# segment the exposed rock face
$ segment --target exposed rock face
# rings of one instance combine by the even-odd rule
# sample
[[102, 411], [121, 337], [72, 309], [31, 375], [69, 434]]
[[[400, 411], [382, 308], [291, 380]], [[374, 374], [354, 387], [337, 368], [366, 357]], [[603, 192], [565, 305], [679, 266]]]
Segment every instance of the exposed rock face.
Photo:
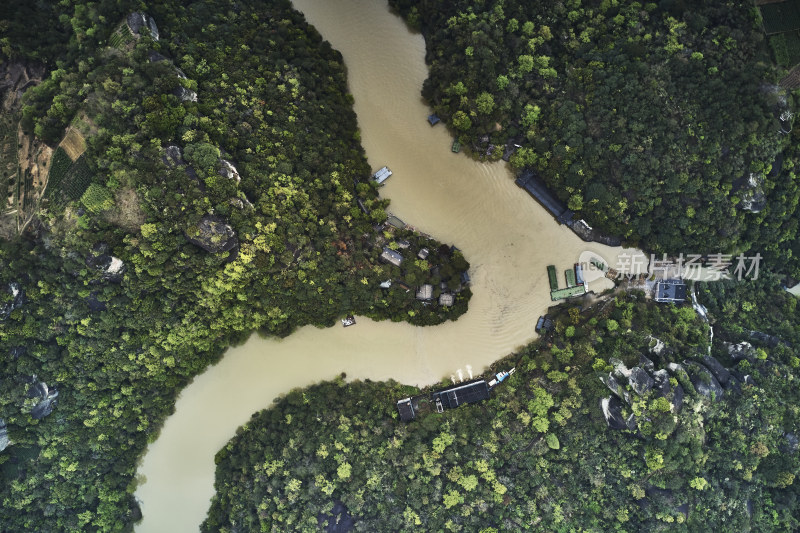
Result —
[[654, 392], [659, 396], [663, 397], [667, 397], [671, 390], [671, 385], [669, 381], [669, 376], [666, 370], [662, 369], [658, 369], [660, 370], [653, 372], [654, 386]]
[[651, 373], [655, 371], [655, 366], [654, 362], [645, 356], [641, 354], [639, 356], [640, 364], [646, 371]]
[[652, 389], [654, 382], [645, 370], [640, 367], [634, 367], [631, 371], [629, 378], [629, 383], [636, 394], [642, 395]]
[[88, 256], [85, 261], [87, 266], [101, 272], [104, 280], [117, 282], [121, 281], [126, 270], [126, 266], [122, 260], [112, 255], [106, 253], [108, 250], [108, 245], [105, 243], [97, 243], [93, 248], [93, 253]]
[[672, 394], [672, 398], [670, 399], [671, 409], [672, 413], [679, 413], [683, 405], [684, 396], [685, 396], [682, 386], [679, 384], [673, 388]]
[[720, 399], [724, 392], [719, 382], [709, 370], [704, 365], [691, 361], [684, 361], [688, 368], [692, 369], [691, 381], [697, 392], [715, 401]]
[[741, 195], [741, 200], [739, 204], [740, 208], [747, 211], [755, 213], [760, 212], [766, 205], [767, 201], [762, 186], [764, 178], [760, 175], [751, 173], [748, 179], [745, 187]]
[[29, 412], [34, 419], [40, 419], [52, 413], [56, 403], [58, 395], [58, 390], [50, 390], [45, 382], [36, 382], [29, 387], [28, 394], [29, 398], [36, 398], [40, 401]]
[[182, 151], [180, 147], [176, 145], [169, 145], [165, 147], [165, 154], [162, 159], [167, 166], [171, 168], [175, 168], [184, 166], [186, 164], [183, 159], [182, 155]]
[[238, 244], [238, 240], [235, 231], [225, 220], [220, 217], [212, 215], [206, 215], [199, 221], [197, 225], [186, 232], [185, 235], [190, 242], [211, 253], [217, 253], [231, 250]]
[[758, 331], [750, 331], [749, 335], [751, 338], [763, 343], [772, 348], [776, 347], [780, 343], [784, 342], [779, 337]]
[[619, 430], [628, 428], [627, 422], [622, 415], [622, 409], [623, 405], [619, 399], [613, 396], [611, 397], [601, 399], [600, 406], [606, 421], [610, 428]]
[[703, 363], [712, 373], [722, 386], [725, 386], [728, 382], [731, 375], [728, 369], [724, 367], [714, 358], [706, 354], [703, 358]]
[[181, 86], [177, 86], [173, 91], [173, 94], [181, 100], [181, 101], [186, 102], [186, 101], [197, 102], [198, 98], [196, 92], [187, 89]]
[[7, 427], [4, 419], [0, 418], [0, 452], [6, 449], [10, 443], [8, 435]]
[[148, 31], [153, 40], [158, 41], [159, 39], [159, 31], [152, 17], [140, 12], [135, 12], [128, 15], [126, 21], [132, 32], [136, 35], [143, 35], [142, 31]]
[[11, 282], [6, 285], [5, 292], [9, 295], [0, 300], [0, 321], [5, 319], [16, 309], [20, 308], [24, 302], [24, 292], [20, 283], [16, 282]]
[[605, 384], [617, 397], [622, 398], [622, 395], [620, 386], [613, 374], [609, 373], [608, 376], [602, 376], [599, 378], [601, 382]]
[[733, 360], [738, 361], [744, 359], [752, 361], [755, 357], [755, 350], [749, 342], [742, 342], [737, 344], [730, 344], [727, 346], [729, 355]]
[[224, 159], [220, 159], [220, 165], [219, 174], [223, 177], [230, 179], [235, 180], [237, 184], [240, 183], [241, 179], [239, 174], [236, 168], [233, 164], [228, 161]]

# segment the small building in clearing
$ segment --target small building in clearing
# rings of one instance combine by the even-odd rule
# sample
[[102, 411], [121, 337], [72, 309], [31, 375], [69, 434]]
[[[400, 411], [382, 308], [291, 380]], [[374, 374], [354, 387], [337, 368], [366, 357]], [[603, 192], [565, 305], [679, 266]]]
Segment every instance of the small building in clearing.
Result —
[[429, 284], [425, 284], [420, 286], [416, 294], [416, 298], [420, 300], [431, 300], [433, 297], [433, 285]]
[[685, 283], [679, 279], [669, 279], [658, 282], [656, 286], [655, 301], [662, 303], [677, 302], [682, 302], [686, 300], [687, 288]]
[[395, 266], [400, 267], [403, 259], [402, 255], [398, 252], [387, 247], [384, 247], [382, 253], [380, 257], [385, 261]]
[[430, 252], [428, 248], [423, 248], [418, 252], [417, 257], [420, 259], [424, 260], [428, 257]]
[[397, 401], [397, 406], [398, 412], [402, 421], [412, 421], [415, 417], [415, 413], [411, 397]]
[[453, 294], [449, 293], [442, 293], [439, 298], [439, 305], [447, 307], [453, 306], [455, 298]]

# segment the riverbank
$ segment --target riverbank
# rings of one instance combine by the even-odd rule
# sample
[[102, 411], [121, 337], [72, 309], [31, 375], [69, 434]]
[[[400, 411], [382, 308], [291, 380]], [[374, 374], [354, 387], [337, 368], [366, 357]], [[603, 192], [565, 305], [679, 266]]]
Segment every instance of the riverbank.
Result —
[[428, 385], [470, 364], [476, 373], [533, 339], [536, 319], [551, 305], [545, 266], [553, 263], [560, 272], [572, 267], [583, 251], [591, 251], [613, 266], [621, 249], [584, 242], [518, 188], [505, 163], [483, 164], [451, 152], [452, 139], [444, 127], [431, 128], [426, 120], [429, 111], [418, 94], [427, 73], [423, 37], [410, 32], [401, 19], [390, 13], [386, 3], [367, 0], [318, 2], [299, 0], [294, 4], [333, 46], [343, 54], [365, 150], [373, 169], [389, 164], [394, 174], [380, 192], [391, 200], [391, 211], [443, 242], [456, 243], [472, 266], [470, 310], [456, 322], [421, 329], [403, 323], [377, 322], [357, 317], [357, 327], [319, 329], [305, 326], [286, 339], [265, 339], [254, 335], [246, 344], [229, 350], [221, 361], [199, 376], [182, 392], [158, 439], [151, 444], [139, 467], [140, 484], [135, 495], [141, 500], [144, 519], [135, 530], [140, 532], [193, 531], [204, 517], [213, 491], [214, 455], [254, 412], [271, 405], [274, 399], [292, 389], [345, 373], [350, 379], [395, 380], [408, 384]]

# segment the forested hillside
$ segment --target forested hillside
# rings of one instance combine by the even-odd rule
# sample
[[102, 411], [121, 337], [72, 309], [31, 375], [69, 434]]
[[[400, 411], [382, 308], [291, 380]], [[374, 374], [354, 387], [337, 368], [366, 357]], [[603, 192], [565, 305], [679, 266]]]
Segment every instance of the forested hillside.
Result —
[[[491, 392], [491, 400], [440, 413], [424, 412], [409, 423], [399, 422], [393, 401], [420, 391], [394, 383], [330, 382], [291, 392], [274, 407], [256, 414], [217, 455], [217, 492], [202, 531], [456, 531], [489, 533], [503, 531], [579, 531], [764, 532], [793, 531], [800, 527], [796, 476], [800, 467], [798, 401], [798, 338], [800, 326], [795, 302], [772, 279], [758, 283], [716, 284], [701, 288], [701, 299], [709, 305], [712, 321], [724, 325], [723, 341], [716, 338], [709, 353], [708, 328], [691, 307], [647, 303], [640, 294], [620, 295], [583, 313], [565, 306], [557, 317], [555, 333], [494, 364], [495, 371], [516, 365], [517, 372]], [[781, 302], [775, 318], [734, 311], [744, 300], [755, 306], [768, 299]], [[759, 329], [762, 336], [741, 333]]]
[[800, 263], [786, 252], [797, 241], [797, 179], [795, 174], [797, 135], [792, 131], [794, 96], [776, 85], [781, 74], [772, 63], [755, 8], [751, 3], [725, 0], [641, 2], [582, 0], [528, 2], [515, 0], [448, 1], [390, 0], [390, 4], [425, 35], [430, 75], [421, 93], [475, 157], [492, 160], [509, 155], [512, 166], [533, 169], [577, 215], [592, 226], [653, 251], [675, 254], [785, 249], [774, 267], [800, 278]]
[[[379, 198], [361, 146], [341, 58], [287, 2], [207, 1], [154, 3], [142, 14], [139, 2], [43, 4], [34, 14], [19, 2], [2, 11], [4, 65], [39, 61], [49, 70], [43, 82], [24, 91], [21, 130], [49, 143], [54, 150], [47, 187], [34, 221], [20, 238], [0, 244], [0, 529], [4, 531], [118, 531], [128, 529], [140, 512], [133, 498], [135, 463], [170, 411], [181, 388], [230, 346], [254, 333], [285, 336], [301, 325], [331, 326], [348, 313], [431, 325], [464, 313], [470, 292], [461, 286], [460, 275], [469, 265], [459, 251], [423, 236], [381, 229], [387, 202]], [[386, 279], [404, 279], [460, 290], [452, 307], [424, 305], [405, 289], [379, 287]], [[378, 260], [384, 248], [398, 248], [400, 239], [409, 247], [402, 268]], [[425, 261], [415, 258], [422, 246], [432, 251]]]

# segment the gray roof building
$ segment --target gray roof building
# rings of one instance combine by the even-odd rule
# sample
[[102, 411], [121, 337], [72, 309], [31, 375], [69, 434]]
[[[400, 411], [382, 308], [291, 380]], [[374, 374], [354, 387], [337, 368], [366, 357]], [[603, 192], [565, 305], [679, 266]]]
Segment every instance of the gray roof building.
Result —
[[433, 295], [433, 286], [429, 284], [425, 284], [420, 286], [416, 294], [416, 298], [420, 300], [428, 300], [432, 299]]
[[442, 293], [439, 298], [439, 305], [449, 307], [453, 305], [455, 298], [453, 294], [449, 293]]
[[686, 284], [681, 279], [671, 279], [658, 282], [656, 286], [655, 300], [662, 303], [673, 302], [682, 302], [686, 300], [687, 290]]
[[403, 259], [402, 255], [398, 252], [391, 249], [387, 247], [384, 247], [380, 258], [387, 262], [396, 266], [400, 267]]

